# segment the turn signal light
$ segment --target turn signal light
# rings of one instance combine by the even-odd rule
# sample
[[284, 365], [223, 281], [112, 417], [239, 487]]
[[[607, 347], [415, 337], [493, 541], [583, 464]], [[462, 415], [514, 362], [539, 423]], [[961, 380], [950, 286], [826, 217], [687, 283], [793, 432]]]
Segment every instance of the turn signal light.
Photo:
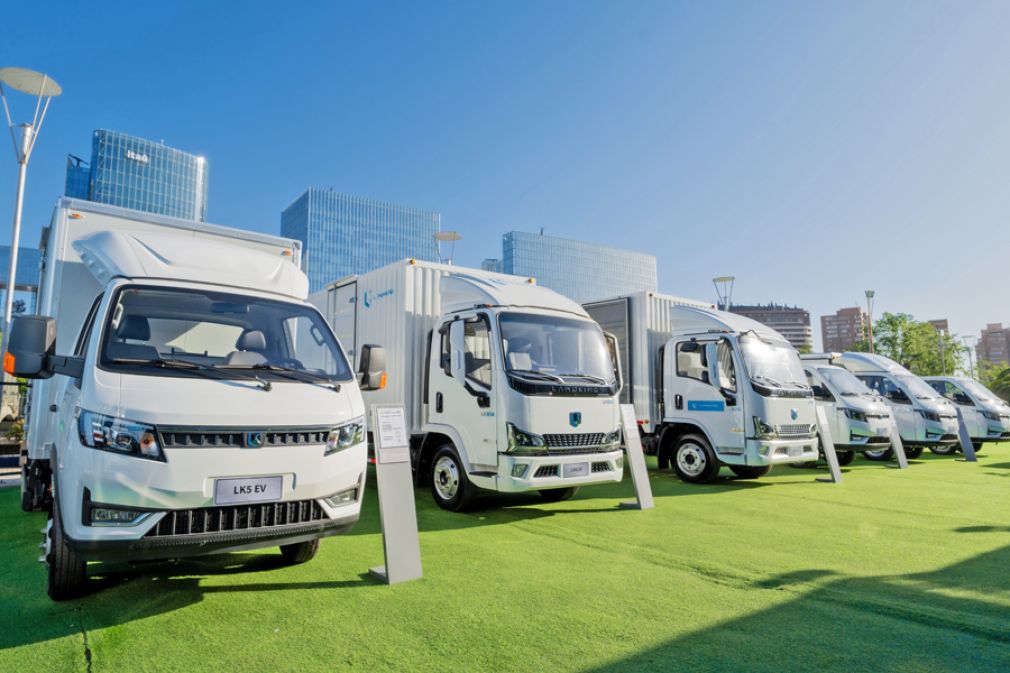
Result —
[[15, 370], [15, 366], [16, 360], [14, 355], [9, 352], [5, 352], [3, 359], [3, 369], [7, 374], [14, 375]]
[[379, 385], [379, 390], [381, 390], [385, 389], [387, 381], [387, 375], [384, 371], [381, 375]]

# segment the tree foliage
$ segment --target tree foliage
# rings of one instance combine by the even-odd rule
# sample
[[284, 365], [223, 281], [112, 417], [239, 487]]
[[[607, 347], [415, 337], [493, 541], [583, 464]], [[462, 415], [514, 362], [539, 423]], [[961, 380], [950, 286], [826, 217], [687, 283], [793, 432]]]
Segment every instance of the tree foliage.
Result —
[[994, 363], [983, 360], [979, 360], [976, 366], [976, 370], [979, 382], [998, 396], [1005, 400], [1010, 401], [1010, 366], [1004, 363]]
[[[918, 375], [923, 376], [948, 374], [952, 375], [961, 368], [966, 349], [952, 334], [938, 331], [931, 323], [917, 321], [908, 313], [884, 313], [882, 317], [874, 323], [873, 337], [875, 352], [891, 359]], [[869, 343], [865, 340], [855, 344], [854, 350], [869, 351]]]

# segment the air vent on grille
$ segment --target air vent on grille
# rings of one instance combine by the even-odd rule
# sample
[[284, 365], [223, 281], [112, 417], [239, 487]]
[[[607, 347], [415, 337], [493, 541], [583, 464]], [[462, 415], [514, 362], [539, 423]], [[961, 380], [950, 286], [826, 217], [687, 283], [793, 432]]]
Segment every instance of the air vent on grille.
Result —
[[808, 424], [787, 424], [778, 426], [778, 434], [781, 436], [805, 436], [811, 434], [812, 430], [812, 426]]
[[545, 465], [538, 468], [533, 478], [550, 477], [559, 476], [559, 465]]
[[575, 433], [571, 434], [544, 434], [545, 445], [550, 448], [597, 447], [603, 440], [603, 433]]
[[327, 518], [320, 506], [313, 500], [287, 502], [169, 511], [145, 537], [158, 537], [255, 529], [301, 524], [322, 520]]
[[609, 463], [605, 461], [601, 461], [599, 462], [594, 462], [591, 469], [592, 473], [608, 472], [612, 470]]
[[320, 445], [325, 443], [329, 430], [321, 428], [259, 431], [254, 429], [244, 430], [205, 430], [186, 428], [161, 428], [162, 443], [165, 448], [240, 448], [246, 445], [245, 436], [247, 432], [262, 432], [263, 441], [261, 446], [287, 446]]

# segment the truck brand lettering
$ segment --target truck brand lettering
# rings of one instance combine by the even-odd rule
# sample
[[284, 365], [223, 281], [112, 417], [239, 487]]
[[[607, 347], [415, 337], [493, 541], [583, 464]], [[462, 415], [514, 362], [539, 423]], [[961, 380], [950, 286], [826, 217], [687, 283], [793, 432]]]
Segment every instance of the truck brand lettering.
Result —
[[238, 495], [248, 495], [264, 493], [267, 491], [267, 485], [263, 484], [257, 484], [253, 485], [238, 485], [233, 487], [233, 494]]
[[366, 308], [370, 308], [374, 300], [376, 300], [391, 296], [394, 294], [394, 289], [391, 288], [377, 293], [370, 294], [367, 290], [363, 292], [363, 303]]

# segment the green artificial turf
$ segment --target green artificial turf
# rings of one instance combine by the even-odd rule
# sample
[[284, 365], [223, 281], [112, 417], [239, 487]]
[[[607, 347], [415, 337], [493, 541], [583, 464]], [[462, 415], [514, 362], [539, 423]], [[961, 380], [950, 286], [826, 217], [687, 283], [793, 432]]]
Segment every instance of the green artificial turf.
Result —
[[375, 491], [370, 488], [361, 521], [350, 536], [325, 540], [318, 558], [300, 567], [281, 567], [274, 550], [120, 569], [97, 580], [100, 589], [84, 599], [55, 605], [44, 594], [44, 567], [36, 562], [43, 516], [19, 512], [16, 490], [0, 491], [0, 671], [186, 671], [272, 672], [281, 671], [767, 671], [776, 673], [826, 671], [1010, 671], [1010, 447], [988, 445], [977, 465], [927, 454], [904, 472], [860, 459], [844, 471], [843, 485], [815, 482], [827, 471], [780, 468], [758, 481], [721, 480], [712, 486], [687, 486], [667, 472], [650, 471], [657, 508], [646, 512], [617, 508], [633, 494], [631, 482], [583, 489], [573, 501], [543, 505], [537, 497], [496, 498], [475, 514], [451, 514], [436, 509], [427, 490], [416, 493], [424, 575], [421, 581], [386, 587], [364, 574], [383, 560]]

